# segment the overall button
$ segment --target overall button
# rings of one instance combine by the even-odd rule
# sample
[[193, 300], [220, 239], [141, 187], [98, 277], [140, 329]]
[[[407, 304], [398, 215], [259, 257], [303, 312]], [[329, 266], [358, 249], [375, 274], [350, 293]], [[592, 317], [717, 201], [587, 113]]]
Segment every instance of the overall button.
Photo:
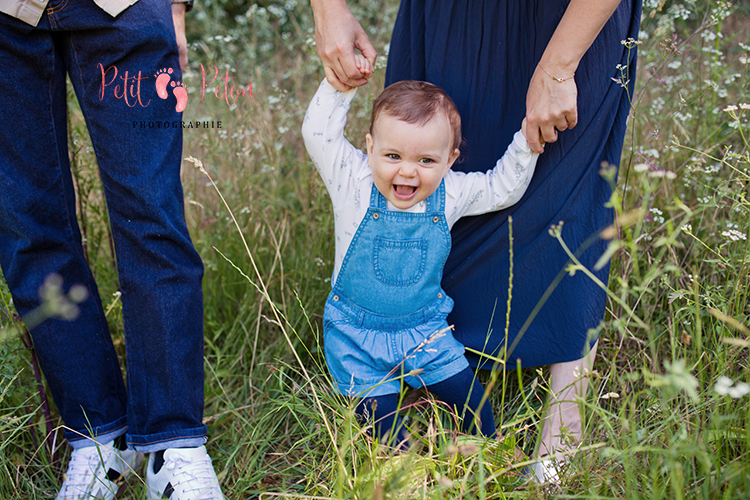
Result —
[[439, 217], [437, 216], [436, 216], [433, 218], [433, 222], [436, 223], [440, 222], [439, 221]]
[[[442, 293], [439, 293], [437, 294], [438, 298], [442, 298]], [[336, 301], [336, 298], [335, 299]]]
[[334, 301], [338, 301], [339, 299], [340, 298], [336, 295], [334, 295], [333, 299]]
[[374, 213], [373, 216], [373, 218], [377, 220], [378, 218], [379, 220], [379, 215], [378, 213]]

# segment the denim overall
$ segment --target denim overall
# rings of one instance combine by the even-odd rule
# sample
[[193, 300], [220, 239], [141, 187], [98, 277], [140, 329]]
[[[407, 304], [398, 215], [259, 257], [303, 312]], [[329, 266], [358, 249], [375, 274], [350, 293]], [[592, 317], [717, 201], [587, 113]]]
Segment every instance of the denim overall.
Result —
[[[425, 213], [412, 213], [387, 210], [386, 200], [373, 183], [370, 205], [353, 238], [325, 307], [324, 320], [325, 351], [328, 367], [342, 394], [359, 397], [400, 393], [402, 377], [412, 387], [428, 386], [449, 378], [468, 367], [463, 345], [454, 339], [445, 319], [453, 307], [453, 301], [441, 288], [442, 271], [451, 246], [450, 232], [445, 216], [445, 185], [442, 181], [439, 187], [427, 200]], [[407, 375], [418, 368], [423, 371]]]

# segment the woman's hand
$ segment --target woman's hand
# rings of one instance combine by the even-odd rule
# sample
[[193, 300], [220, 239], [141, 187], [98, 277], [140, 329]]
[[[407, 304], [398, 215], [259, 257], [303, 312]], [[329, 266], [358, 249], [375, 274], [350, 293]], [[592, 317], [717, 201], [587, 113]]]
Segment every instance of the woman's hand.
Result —
[[621, 0], [571, 0], [555, 32], [550, 40], [532, 77], [527, 94], [526, 105], [527, 128], [529, 148], [538, 153], [542, 153], [545, 142], [553, 142], [557, 140], [558, 131], [563, 131], [574, 127], [578, 122], [577, 105], [577, 88], [573, 76], [581, 59], [594, 41], [604, 25], [616, 9]]
[[[552, 72], [548, 74], [538, 65], [530, 83], [526, 101], [526, 122], [527, 141], [531, 150], [541, 154], [544, 150], [544, 144], [557, 141], [558, 131], [563, 131], [576, 126], [578, 118], [577, 111], [577, 87], [571, 74], [563, 74], [559, 76]], [[560, 82], [553, 78], [550, 74], [567, 80]]]
[[368, 37], [343, 0], [312, 0], [315, 23], [316, 50], [323, 63], [326, 76], [330, 84], [338, 90], [343, 91], [366, 84], [370, 74], [360, 71], [356, 60], [354, 49], [358, 49], [369, 63], [369, 68], [374, 68], [377, 54]]

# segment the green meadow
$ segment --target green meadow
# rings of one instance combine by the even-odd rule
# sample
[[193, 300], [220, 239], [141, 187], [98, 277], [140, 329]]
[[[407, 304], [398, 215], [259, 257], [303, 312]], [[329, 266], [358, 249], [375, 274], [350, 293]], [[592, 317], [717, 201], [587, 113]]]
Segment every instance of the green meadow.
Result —
[[[228, 499], [273, 498], [342, 499], [493, 499], [522, 498], [657, 499], [669, 498], [750, 499], [750, 122], [750, 4], [746, 2], [646, 0], [639, 41], [624, 41], [639, 54], [637, 79], [632, 68], [619, 68], [620, 81], [636, 79], [629, 125], [617, 179], [611, 166], [602, 166], [602, 174], [617, 186], [610, 202], [617, 210], [617, 224], [600, 234], [611, 243], [601, 262], [611, 261], [607, 311], [602, 321], [599, 349], [587, 398], [578, 401], [585, 415], [585, 438], [578, 453], [567, 457], [560, 485], [537, 485], [520, 475], [535, 450], [549, 379], [543, 368], [482, 373], [501, 435], [497, 441], [459, 436], [453, 415], [425, 394], [410, 394], [404, 413], [408, 413], [415, 446], [398, 456], [374, 444], [353, 413], [354, 402], [335, 394], [322, 354], [322, 314], [334, 263], [333, 215], [327, 193], [304, 149], [300, 129], [306, 106], [324, 75], [315, 51], [312, 11], [307, 2], [265, 0], [252, 5], [240, 0], [201, 0], [187, 17], [190, 64], [183, 78], [189, 97], [184, 119], [201, 125], [184, 130], [183, 178], [186, 216], [192, 237], [205, 265], [205, 422], [209, 428], [208, 448]], [[27, 329], [17, 316], [7, 289], [0, 276], [0, 499], [53, 499], [62, 480], [70, 450], [61, 437], [62, 422], [39, 373]], [[69, 89], [69, 143], [87, 257], [97, 279], [112, 335], [124, 369], [125, 347], [111, 236], [95, 158], [78, 103]], [[353, 2], [352, 9], [379, 53], [376, 74], [353, 100], [346, 137], [363, 148], [372, 99], [382, 90], [390, 34], [399, 4], [390, 0], [381, 3]], [[119, 498], [146, 499], [143, 469], [126, 484]], [[27, 323], [63, 313], [54, 300]], [[568, 272], [591, 273], [575, 261], [573, 247]], [[565, 239], [553, 229], [548, 236], [567, 249]]]

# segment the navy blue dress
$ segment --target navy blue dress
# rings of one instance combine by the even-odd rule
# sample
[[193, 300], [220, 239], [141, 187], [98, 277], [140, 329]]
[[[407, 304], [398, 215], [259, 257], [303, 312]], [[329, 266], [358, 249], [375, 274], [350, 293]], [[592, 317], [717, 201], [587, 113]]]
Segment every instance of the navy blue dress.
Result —
[[[550, 226], [563, 221], [562, 238], [590, 270], [608, 245], [596, 234], [614, 220], [613, 210], [604, 207], [611, 195], [610, 185], [600, 174], [601, 163], [619, 164], [630, 106], [627, 91], [612, 79], [621, 77], [617, 64], [629, 65], [630, 89], [635, 78], [635, 54], [620, 43], [628, 37], [637, 38], [641, 8], [640, 0], [623, 0], [582, 60], [575, 75], [578, 92], [578, 126], [561, 134], [556, 144], [547, 144], [527, 193], [518, 204], [500, 212], [462, 219], [452, 228], [453, 248], [444, 270], [443, 287], [456, 303], [448, 322], [455, 325], [455, 337], [470, 349], [497, 355], [506, 344], [505, 329], [510, 263], [508, 217], [512, 216], [514, 278], [507, 345], [514, 348], [506, 355], [512, 368], [519, 359], [524, 368], [581, 359], [586, 343], [595, 341], [605, 312], [606, 293], [581, 271], [572, 276], [565, 272], [569, 259], [557, 240], [549, 234]], [[524, 118], [526, 93], [531, 76], [567, 6], [566, 0], [402, 0], [392, 38], [385, 84], [405, 79], [426, 80], [443, 87], [453, 98], [462, 116], [464, 143], [461, 161], [452, 168], [463, 171], [486, 171], [501, 157]], [[485, 358], [466, 352], [472, 365], [488, 367]], [[607, 284], [609, 265], [594, 274]]]

